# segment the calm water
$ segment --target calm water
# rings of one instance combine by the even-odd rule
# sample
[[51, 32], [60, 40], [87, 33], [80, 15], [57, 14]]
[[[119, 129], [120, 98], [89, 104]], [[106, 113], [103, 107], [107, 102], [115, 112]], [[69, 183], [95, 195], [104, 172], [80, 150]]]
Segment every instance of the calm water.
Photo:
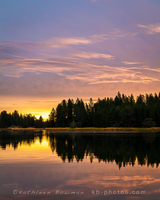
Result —
[[84, 135], [58, 135], [47, 132], [34, 133], [30, 131], [26, 132], [0, 132], [0, 199], [4, 200], [17, 199], [24, 200], [41, 199], [45, 200], [62, 199], [109, 199], [114, 200], [118, 199], [133, 200], [143, 199], [158, 200], [160, 199], [160, 134], [140, 134]]

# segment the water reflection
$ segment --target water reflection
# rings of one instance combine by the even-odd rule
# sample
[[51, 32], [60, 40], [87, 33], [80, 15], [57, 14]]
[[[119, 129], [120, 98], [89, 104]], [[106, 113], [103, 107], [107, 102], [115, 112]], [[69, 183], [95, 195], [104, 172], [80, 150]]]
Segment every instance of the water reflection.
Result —
[[[144, 200], [159, 199], [160, 195], [159, 184], [160, 186], [160, 173], [159, 162], [160, 148], [159, 146], [160, 138], [159, 134], [138, 134], [132, 135], [128, 134], [106, 135], [67, 135], [55, 134], [48, 132], [36, 132], [29, 131], [25, 132], [0, 132], [0, 199], [5, 200], [28, 200], [32, 199], [51, 200], [55, 199], [57, 200], [88, 199], [103, 200], [101, 199], [120, 200], [130, 200], [137, 199]], [[13, 194], [13, 190], [24, 191], [31, 191], [50, 192], [50, 195], [39, 195]], [[60, 192], [84, 192], [84, 195], [55, 195], [57, 190]], [[145, 191], [147, 194], [140, 194], [136, 195], [132, 194], [126, 195], [117, 193], [125, 191], [131, 192], [134, 191]], [[117, 191], [116, 195], [110, 194], [104, 195], [104, 191]], [[101, 193], [94, 194], [96, 190]]]
[[7, 146], [12, 146], [15, 150], [20, 146], [25, 143], [25, 144], [30, 145], [35, 143], [36, 139], [39, 139], [40, 142], [42, 142], [42, 138], [44, 133], [42, 131], [38, 132], [28, 131], [1, 131], [0, 134], [0, 147], [5, 150]]
[[149, 165], [158, 167], [160, 162], [160, 133], [142, 134], [125, 134], [89, 135], [85, 134], [81, 135], [76, 135], [70, 134], [66, 135], [58, 134], [40, 132], [26, 131], [28, 132], [6, 132], [0, 132], [0, 146], [4, 151], [7, 146], [12, 146], [15, 150], [23, 144], [28, 145], [34, 144], [38, 139], [41, 144], [44, 134], [45, 134], [50, 147], [53, 153], [54, 151], [61, 158], [63, 162], [83, 161], [85, 157], [89, 157], [91, 164], [95, 158], [100, 162], [107, 162], [109, 163], [115, 161], [119, 168], [124, 167], [128, 165], [134, 166], [136, 161], [142, 166], [145, 165], [149, 166]]

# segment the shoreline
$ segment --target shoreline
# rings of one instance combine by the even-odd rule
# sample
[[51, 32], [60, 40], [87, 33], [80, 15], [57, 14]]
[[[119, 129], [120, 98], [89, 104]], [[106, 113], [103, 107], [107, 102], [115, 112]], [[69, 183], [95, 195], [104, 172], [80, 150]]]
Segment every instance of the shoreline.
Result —
[[122, 133], [126, 134], [133, 133], [133, 134], [140, 133], [155, 133], [159, 132], [160, 134], [160, 127], [144, 128], [120, 128], [122, 127], [116, 128], [112, 127], [106, 128], [96, 128], [92, 127], [84, 128], [31, 128], [33, 127], [25, 128], [18, 128], [14, 127], [16, 128], [0, 128], [0, 132], [5, 131], [10, 131], [14, 133], [16, 131], [35, 131], [33, 132], [46, 131], [46, 132], [50, 131], [50, 134], [73, 134], [84, 134], [82, 133], [91, 134], [118, 134], [116, 133], [122, 134]]

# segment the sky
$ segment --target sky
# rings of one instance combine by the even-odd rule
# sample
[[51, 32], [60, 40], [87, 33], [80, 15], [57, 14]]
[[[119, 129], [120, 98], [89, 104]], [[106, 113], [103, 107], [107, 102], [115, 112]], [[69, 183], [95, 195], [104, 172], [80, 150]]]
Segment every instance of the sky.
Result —
[[95, 99], [107, 97], [115, 97], [118, 92], [123, 93], [128, 96], [132, 93], [135, 97], [141, 94], [160, 93], [160, 0], [70, 0], [4, 0], [0, 0], [0, 112], [4, 110], [11, 112], [17, 110], [21, 113], [30, 113], [38, 117], [41, 115], [46, 119], [52, 108], [63, 100], [82, 98], [86, 103], [91, 98]]

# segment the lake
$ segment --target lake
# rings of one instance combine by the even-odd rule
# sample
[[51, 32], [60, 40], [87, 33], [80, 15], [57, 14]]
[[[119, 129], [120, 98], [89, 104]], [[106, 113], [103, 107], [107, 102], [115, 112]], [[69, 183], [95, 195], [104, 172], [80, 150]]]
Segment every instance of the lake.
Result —
[[5, 200], [18, 199], [22, 200], [39, 199], [43, 200], [64, 199], [70, 200], [75, 199], [90, 199], [97, 200], [102, 199], [117, 200], [160, 200], [160, 194], [160, 133], [145, 133], [133, 134], [129, 133], [119, 134], [57, 134], [45, 130], [40, 132], [26, 131], [8, 131], [0, 132], [0, 199]]

